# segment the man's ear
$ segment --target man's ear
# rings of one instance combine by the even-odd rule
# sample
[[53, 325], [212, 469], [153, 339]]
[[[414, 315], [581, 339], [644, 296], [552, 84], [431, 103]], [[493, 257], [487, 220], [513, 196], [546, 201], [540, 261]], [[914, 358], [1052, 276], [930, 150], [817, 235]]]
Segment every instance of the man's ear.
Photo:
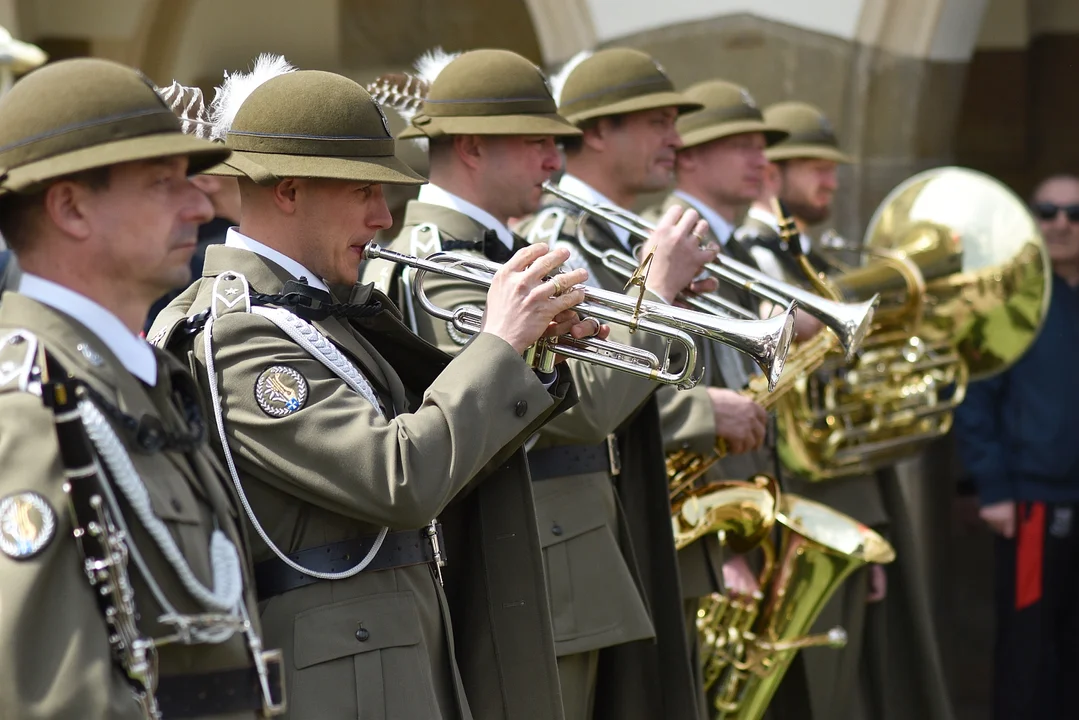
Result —
[[290, 178], [286, 178], [276, 183], [272, 188], [272, 195], [275, 206], [283, 212], [290, 215], [296, 212], [296, 207], [297, 199], [301, 189], [300, 184], [304, 179]]
[[88, 204], [93, 194], [92, 190], [77, 182], [69, 180], [63, 180], [53, 184], [45, 190], [44, 201], [44, 213], [52, 223], [66, 235], [75, 239], [84, 240], [88, 239], [94, 230]]
[[476, 135], [457, 135], [453, 139], [454, 152], [458, 159], [467, 167], [474, 169], [478, 168], [485, 150], [483, 137]]

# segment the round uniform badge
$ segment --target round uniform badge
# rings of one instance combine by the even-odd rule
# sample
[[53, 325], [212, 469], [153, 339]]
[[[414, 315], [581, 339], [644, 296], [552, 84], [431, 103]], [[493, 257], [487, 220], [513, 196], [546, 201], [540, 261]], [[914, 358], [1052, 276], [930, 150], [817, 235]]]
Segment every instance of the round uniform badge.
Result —
[[7, 556], [17, 560], [26, 560], [38, 554], [50, 543], [55, 534], [57, 522], [55, 513], [44, 497], [32, 492], [23, 492], [0, 498], [0, 550]]
[[258, 405], [267, 415], [277, 418], [285, 417], [298, 411], [304, 406], [308, 396], [308, 386], [304, 377], [296, 370], [288, 366], [276, 365], [268, 368], [259, 375], [255, 385], [255, 395]]

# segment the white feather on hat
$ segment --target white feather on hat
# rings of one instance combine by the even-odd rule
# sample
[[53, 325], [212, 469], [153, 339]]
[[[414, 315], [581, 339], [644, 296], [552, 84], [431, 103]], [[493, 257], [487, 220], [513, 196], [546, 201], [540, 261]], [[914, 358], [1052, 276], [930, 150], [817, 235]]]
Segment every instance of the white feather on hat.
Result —
[[224, 140], [239, 110], [251, 93], [263, 84], [273, 78], [297, 70], [283, 56], [264, 53], [258, 56], [251, 71], [247, 73], [238, 72], [230, 74], [226, 72], [223, 85], [218, 87], [210, 109], [210, 119], [213, 124], [213, 138]]
[[589, 50], [583, 50], [578, 53], [569, 60], [560, 68], [558, 72], [552, 75], [550, 79], [550, 85], [554, 99], [557, 105], [561, 108], [562, 102], [562, 95], [565, 84], [567, 80], [574, 70], [585, 60], [592, 56], [593, 51]]

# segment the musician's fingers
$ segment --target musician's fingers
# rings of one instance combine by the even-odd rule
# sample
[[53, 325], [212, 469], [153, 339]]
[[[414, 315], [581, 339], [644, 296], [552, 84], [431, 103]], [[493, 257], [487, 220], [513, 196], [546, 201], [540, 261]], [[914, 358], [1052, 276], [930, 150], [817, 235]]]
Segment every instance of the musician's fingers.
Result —
[[561, 295], [584, 282], [588, 278], [587, 270], [583, 269], [577, 269], [564, 273], [559, 273], [555, 274], [549, 279], [537, 286], [534, 292], [544, 297], [556, 297]]
[[707, 223], [701, 220], [699, 213], [695, 210], [689, 207], [678, 220], [675, 226], [675, 230], [677, 238], [682, 238], [691, 233], [693, 228], [697, 226], [698, 222], [703, 222], [705, 231], [707, 228]]
[[719, 287], [719, 282], [717, 278], [709, 277], [704, 279], [695, 281], [691, 283], [690, 288], [691, 291], [698, 294], [716, 292]]
[[509, 271], [516, 272], [522, 271], [526, 268], [534, 263], [537, 259], [546, 254], [548, 249], [546, 245], [542, 243], [538, 243], [518, 250], [504, 265], [503, 268]]
[[685, 209], [678, 205], [671, 205], [656, 224], [656, 232], [668, 229], [675, 226], [685, 213]]
[[543, 278], [554, 273], [569, 259], [570, 252], [565, 248], [560, 247], [551, 250], [537, 259], [524, 271], [527, 277], [534, 282], [541, 282]]
[[585, 293], [583, 289], [577, 288], [564, 293], [558, 296], [553, 296], [549, 298], [550, 307], [553, 315], [576, 306], [585, 300]]
[[571, 331], [572, 336], [577, 339], [592, 338], [597, 337], [604, 327], [594, 318], [582, 318], [579, 322], [575, 323]]

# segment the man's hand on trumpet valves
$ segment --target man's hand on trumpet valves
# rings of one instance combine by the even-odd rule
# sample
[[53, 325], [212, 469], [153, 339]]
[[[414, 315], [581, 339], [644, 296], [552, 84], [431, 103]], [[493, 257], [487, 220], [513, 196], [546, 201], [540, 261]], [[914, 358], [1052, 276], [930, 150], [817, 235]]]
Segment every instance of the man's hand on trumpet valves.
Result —
[[536, 244], [520, 250], [495, 273], [487, 294], [487, 301], [482, 330], [503, 339], [521, 354], [542, 336], [575, 332], [585, 336], [596, 331], [598, 323], [591, 320], [581, 321], [575, 313], [565, 314], [585, 299], [584, 291], [576, 287], [588, 279], [587, 269], [578, 269], [555, 275], [549, 279], [570, 256], [566, 249], [549, 250], [545, 244]]
[[713, 242], [702, 248], [701, 240], [709, 227], [695, 210], [672, 206], [662, 217], [642, 249], [641, 258], [645, 258], [650, 252], [654, 253], [645, 287], [672, 304], [676, 296], [690, 286], [701, 272], [704, 265], [714, 260], [720, 248]]

